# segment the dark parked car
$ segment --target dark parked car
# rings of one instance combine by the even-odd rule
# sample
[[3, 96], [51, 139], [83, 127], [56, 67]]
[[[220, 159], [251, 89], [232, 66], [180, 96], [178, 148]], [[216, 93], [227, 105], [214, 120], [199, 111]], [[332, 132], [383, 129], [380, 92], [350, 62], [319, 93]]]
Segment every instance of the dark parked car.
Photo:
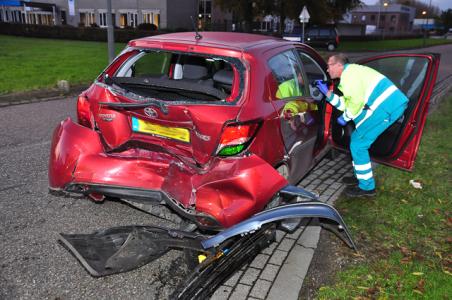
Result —
[[[313, 27], [305, 28], [305, 43], [313, 47], [320, 48], [326, 48], [330, 51], [334, 51], [339, 45], [339, 35], [335, 27], [329, 26], [315, 26]], [[291, 33], [285, 34], [283, 36], [284, 39], [294, 41], [302, 41], [302, 28], [296, 26]]]
[[[72, 193], [81, 193], [101, 202], [105, 196], [120, 198], [151, 213], [159, 212], [158, 207], [168, 207], [200, 227], [221, 229], [229, 227], [264, 209], [279, 191], [289, 184], [296, 184], [333, 146], [347, 148], [347, 136], [342, 127], [336, 123], [333, 108], [324, 101], [316, 102], [323, 97], [311, 83], [317, 79], [329, 80], [326, 63], [316, 51], [307, 45], [266, 36], [237, 33], [204, 32], [201, 37], [189, 32], [154, 36], [131, 41], [123, 52], [100, 74], [92, 85], [78, 97], [77, 120], [66, 119], [54, 130], [49, 167], [49, 182], [51, 190]], [[371, 152], [373, 159], [379, 162], [405, 169], [412, 168], [425, 120], [430, 95], [434, 84], [440, 58], [434, 54], [395, 54], [369, 58], [361, 62], [387, 75], [410, 99], [409, 106], [403, 118], [380, 136]], [[287, 119], [285, 115], [286, 108], [291, 105], [297, 106], [298, 112], [294, 118]]]

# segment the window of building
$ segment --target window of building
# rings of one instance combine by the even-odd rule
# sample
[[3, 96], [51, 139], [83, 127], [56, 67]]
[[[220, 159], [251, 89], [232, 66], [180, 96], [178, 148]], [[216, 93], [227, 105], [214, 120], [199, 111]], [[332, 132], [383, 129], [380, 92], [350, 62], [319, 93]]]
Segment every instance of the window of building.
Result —
[[108, 23], [107, 25], [107, 13], [105, 12], [100, 12], [99, 15], [99, 26], [102, 27], [107, 27]]
[[371, 21], [375, 21], [376, 17], [375, 15], [371, 15], [370, 18]]
[[143, 21], [143, 23], [149, 24], [153, 24], [159, 27], [160, 15], [160, 11], [158, 10], [151, 10], [153, 11], [145, 10], [147, 11], [142, 11]]
[[397, 19], [395, 15], [392, 15], [391, 18], [391, 22], [394, 23], [396, 22], [396, 18]]
[[95, 16], [94, 12], [80, 12], [80, 25], [83, 26], [88, 27], [95, 23], [96, 23]]

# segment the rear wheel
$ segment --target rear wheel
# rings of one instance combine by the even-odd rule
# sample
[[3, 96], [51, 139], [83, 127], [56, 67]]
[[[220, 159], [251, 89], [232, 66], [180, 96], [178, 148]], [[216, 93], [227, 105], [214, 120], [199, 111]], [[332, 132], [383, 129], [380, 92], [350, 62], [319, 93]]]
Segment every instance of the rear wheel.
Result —
[[327, 45], [328, 52], [329, 51], [334, 51], [336, 48], [337, 47], [333, 44], [331, 43]]

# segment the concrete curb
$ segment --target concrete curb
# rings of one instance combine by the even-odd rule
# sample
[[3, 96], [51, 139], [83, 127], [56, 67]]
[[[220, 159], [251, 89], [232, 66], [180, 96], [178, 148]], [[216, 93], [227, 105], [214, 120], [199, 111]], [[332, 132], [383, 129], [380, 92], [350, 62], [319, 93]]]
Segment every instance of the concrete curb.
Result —
[[76, 85], [71, 87], [67, 93], [63, 93], [62, 91], [55, 89], [41, 90], [37, 90], [28, 92], [8, 94], [4, 95], [0, 95], [0, 108], [9, 106], [26, 104], [44, 102], [58, 100], [69, 97], [76, 97], [79, 93], [88, 88], [89, 85]]

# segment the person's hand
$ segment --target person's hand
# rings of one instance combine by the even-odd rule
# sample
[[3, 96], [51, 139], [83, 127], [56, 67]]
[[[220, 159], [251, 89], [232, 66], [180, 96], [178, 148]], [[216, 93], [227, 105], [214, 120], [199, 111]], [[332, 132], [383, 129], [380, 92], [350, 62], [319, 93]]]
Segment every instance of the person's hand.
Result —
[[285, 120], [291, 120], [293, 118], [293, 114], [291, 110], [288, 109], [283, 112], [283, 116]]
[[337, 119], [338, 124], [342, 126], [344, 126], [348, 123], [347, 122], [344, 118], [342, 114], [341, 117], [340, 115]]
[[322, 94], [327, 95], [328, 91], [328, 87], [326, 82], [322, 80], [315, 80], [314, 83], [315, 85]]

